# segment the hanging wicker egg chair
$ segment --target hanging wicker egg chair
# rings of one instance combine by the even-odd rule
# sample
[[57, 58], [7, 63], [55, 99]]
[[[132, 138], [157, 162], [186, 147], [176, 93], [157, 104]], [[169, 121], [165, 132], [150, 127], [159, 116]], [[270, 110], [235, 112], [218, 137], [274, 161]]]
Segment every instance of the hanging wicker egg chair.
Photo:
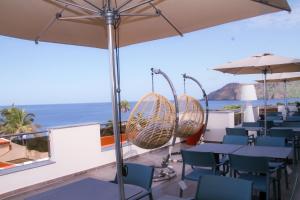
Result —
[[135, 106], [132, 111], [129, 117], [126, 127], [126, 132], [128, 140], [137, 146], [141, 148], [148, 149], [152, 149], [160, 147], [167, 143], [170, 139], [172, 137], [175, 126], [175, 109], [172, 103], [171, 103], [164, 97], [158, 94], [152, 92], [142, 97]]
[[199, 101], [196, 99], [192, 97], [185, 94], [182, 95], [178, 97], [179, 117], [178, 128], [176, 134], [177, 137], [184, 138], [188, 137], [195, 134], [200, 131], [203, 125], [204, 119], [204, 111]]

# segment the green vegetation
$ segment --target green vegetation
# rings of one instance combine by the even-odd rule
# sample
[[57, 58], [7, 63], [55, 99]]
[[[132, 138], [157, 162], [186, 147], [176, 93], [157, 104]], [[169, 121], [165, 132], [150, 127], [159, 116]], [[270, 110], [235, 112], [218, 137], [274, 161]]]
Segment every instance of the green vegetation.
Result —
[[36, 131], [37, 127], [37, 126], [33, 124], [34, 118], [34, 114], [25, 112], [25, 110], [18, 108], [13, 105], [12, 106], [12, 107], [0, 110], [0, 134], [7, 135], [21, 133], [32, 132]]
[[241, 106], [239, 105], [227, 105], [222, 108], [225, 110], [236, 110], [241, 109]]
[[120, 104], [121, 108], [121, 112], [125, 113], [129, 111], [130, 109], [130, 105], [128, 101], [126, 100], [122, 100]]
[[[103, 128], [101, 128], [101, 137], [105, 136], [109, 136], [113, 135], [113, 125], [112, 120], [108, 120], [105, 127]], [[130, 109], [130, 105], [128, 101], [127, 100], [123, 100], [120, 102], [121, 112], [125, 113], [129, 111]], [[120, 121], [121, 131], [121, 133], [124, 133], [126, 128], [126, 125], [121, 123]]]
[[285, 104], [281, 102], [277, 102], [276, 105], [278, 106], [283, 105]]

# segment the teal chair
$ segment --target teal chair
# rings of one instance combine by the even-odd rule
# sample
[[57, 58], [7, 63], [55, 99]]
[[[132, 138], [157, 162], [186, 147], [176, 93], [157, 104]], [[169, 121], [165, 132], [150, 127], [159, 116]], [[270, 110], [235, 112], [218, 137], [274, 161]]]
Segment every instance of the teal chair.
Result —
[[243, 122], [242, 125], [242, 127], [260, 127], [260, 124], [257, 122]]
[[294, 159], [295, 163], [298, 159], [299, 149], [300, 148], [299, 143], [299, 138], [296, 138], [293, 130], [292, 129], [288, 129], [288, 126], [287, 129], [271, 129], [268, 135], [272, 137], [281, 137], [285, 138], [287, 148], [288, 147], [292, 147], [293, 149]]
[[223, 138], [223, 144], [232, 144], [243, 145], [247, 145], [248, 143], [248, 136], [232, 135], [225, 135]]
[[252, 182], [247, 180], [235, 179], [230, 177], [210, 175], [204, 175], [199, 181], [197, 190], [195, 200], [251, 200], [252, 198]]
[[[209, 152], [200, 152], [185, 150], [181, 150], [182, 159], [183, 163], [182, 168], [182, 175], [181, 180], [187, 180], [194, 181], [198, 182], [198, 181], [202, 176], [207, 175], [211, 175], [216, 174], [220, 175], [220, 171], [217, 169], [219, 165], [216, 160], [218, 160], [217, 159], [213, 153]], [[192, 170], [187, 173], [186, 172], [186, 166], [188, 165], [190, 166]], [[180, 197], [182, 197], [183, 191], [180, 187]]]
[[248, 131], [244, 128], [226, 128], [226, 135], [235, 135], [244, 136], [248, 136]]
[[[223, 138], [223, 144], [229, 144], [244, 145], [248, 145], [249, 141], [249, 140], [248, 136], [230, 135], [225, 135]], [[221, 159], [220, 160], [221, 165], [222, 163], [224, 173], [227, 174], [229, 171], [229, 159], [228, 155], [223, 155]]]
[[[154, 166], [148, 166], [140, 164], [132, 163], [126, 163], [125, 166], [126, 172], [127, 170], [127, 175], [122, 177], [124, 178], [123, 179], [125, 184], [130, 184], [135, 185], [141, 187], [142, 190], [143, 191], [136, 196], [135, 195], [135, 199], [140, 199], [145, 197], [148, 196], [150, 200], [152, 200], [153, 199], [152, 194], [152, 188], [151, 190], [154, 170]], [[117, 183], [117, 179], [115, 178], [114, 182]]]
[[244, 128], [226, 128], [226, 135], [244, 136], [247, 136], [248, 138], [248, 140], [251, 144], [254, 140], [254, 135], [248, 135], [248, 131]]
[[[256, 140], [255, 145], [260, 146], [266, 146], [281, 147], [285, 147], [286, 145], [286, 141], [284, 137], [276, 137], [264, 136], [260, 136], [262, 137], [257, 137]], [[280, 170], [284, 170], [285, 176], [285, 181], [287, 190], [288, 188], [288, 176], [287, 167], [287, 163], [283, 161], [270, 161], [269, 164], [270, 169], [273, 170], [277, 169]], [[278, 180], [278, 192], [280, 189], [280, 175], [279, 173]], [[280, 171], [279, 172], [280, 174]]]
[[229, 155], [230, 169], [230, 174], [241, 179], [247, 180], [253, 182], [253, 189], [261, 192], [265, 192], [266, 194], [266, 199], [269, 200], [270, 198], [270, 184], [273, 183], [274, 188], [273, 186], [274, 195], [276, 198], [276, 194], [275, 179], [271, 176], [274, 172], [269, 169], [269, 159], [262, 157], [255, 157], [236, 155], [231, 154]]
[[284, 121], [282, 124], [283, 127], [300, 127], [300, 122], [296, 121]]

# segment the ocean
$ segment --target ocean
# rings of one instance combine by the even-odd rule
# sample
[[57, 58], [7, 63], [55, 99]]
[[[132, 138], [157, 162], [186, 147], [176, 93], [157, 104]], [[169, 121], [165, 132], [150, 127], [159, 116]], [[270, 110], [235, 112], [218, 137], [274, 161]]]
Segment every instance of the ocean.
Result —
[[[51, 127], [62, 126], [76, 124], [88, 123], [93, 122], [106, 123], [107, 121], [112, 119], [112, 109], [110, 103], [80, 103], [76, 104], [62, 104], [40, 105], [16, 105], [16, 106], [26, 110], [24, 111], [35, 114], [35, 123], [41, 126], [41, 129], [45, 129]], [[215, 110], [222, 109], [226, 105], [241, 105], [244, 103], [240, 101], [225, 101], [209, 101], [209, 110]], [[268, 101], [268, 105], [275, 105], [279, 102], [283, 103], [285, 101], [282, 99], [273, 99]], [[126, 121], [129, 117], [130, 111], [126, 113], [122, 113], [122, 121]], [[252, 101], [253, 106], [259, 105], [263, 105], [263, 100]], [[288, 99], [289, 102], [300, 101], [300, 99]], [[133, 108], [136, 102], [130, 102], [131, 108]], [[205, 102], [201, 100], [201, 104], [205, 107]], [[0, 109], [5, 107], [4, 106], [0, 106]]]

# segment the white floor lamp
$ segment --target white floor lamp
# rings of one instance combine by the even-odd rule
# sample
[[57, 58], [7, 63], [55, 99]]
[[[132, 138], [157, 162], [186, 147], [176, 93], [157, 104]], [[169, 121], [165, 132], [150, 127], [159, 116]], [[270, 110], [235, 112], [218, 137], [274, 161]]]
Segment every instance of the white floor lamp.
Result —
[[257, 100], [256, 90], [254, 84], [242, 84], [240, 88], [241, 92], [240, 100], [245, 102], [245, 104], [243, 108], [244, 117], [243, 118], [243, 122], [255, 122], [255, 118], [253, 110], [253, 107], [251, 101]]

